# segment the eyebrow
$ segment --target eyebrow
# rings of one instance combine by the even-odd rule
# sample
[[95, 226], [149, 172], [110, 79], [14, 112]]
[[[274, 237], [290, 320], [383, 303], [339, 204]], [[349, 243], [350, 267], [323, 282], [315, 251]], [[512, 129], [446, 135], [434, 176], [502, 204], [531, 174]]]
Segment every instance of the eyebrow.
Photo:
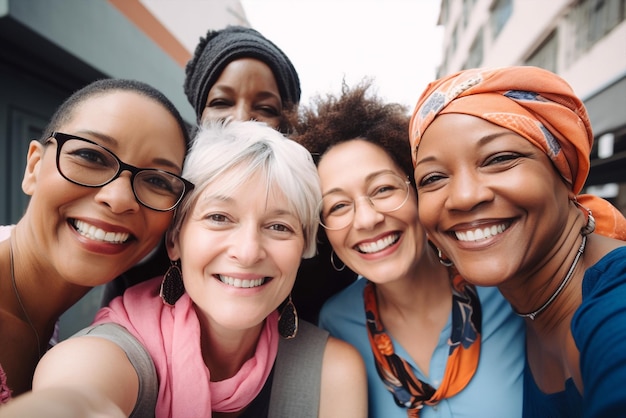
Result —
[[[369, 174], [364, 178], [365, 184], [369, 182], [375, 177], [382, 174], [389, 174], [400, 175], [391, 169], [382, 169], [377, 171], [376, 171]], [[338, 192], [342, 192], [345, 191], [341, 188], [338, 187], [331, 189], [326, 192], [322, 194], [323, 197], [330, 194]], [[402, 177], [402, 175], [399, 176]]]
[[[208, 93], [207, 98], [212, 98], [218, 94], [211, 94], [213, 93], [219, 93], [229, 95], [234, 95], [236, 89], [230, 85], [225, 85], [215, 84], [210, 90], [209, 95]], [[257, 92], [254, 96], [255, 100], [264, 99], [270, 99], [268, 98], [277, 99], [283, 101], [280, 95], [270, 90], [264, 89]]]
[[[82, 135], [86, 134], [90, 136], [98, 138], [101, 141], [105, 143], [108, 148], [110, 148], [113, 146], [119, 146], [119, 141], [113, 137], [96, 131], [88, 130], [79, 130], [78, 134]], [[175, 170], [182, 171], [181, 167], [170, 160], [162, 158], [155, 158], [151, 161], [157, 165], [161, 165], [165, 166], [170, 167]]]
[[[478, 141], [478, 146], [483, 146], [495, 140], [500, 137], [511, 134], [518, 135], [514, 132], [506, 128], [502, 128], [503, 130], [499, 132], [495, 132], [485, 136], [481, 137]], [[436, 161], [435, 156], [429, 156], [417, 161], [416, 160], [415, 168], [421, 164], [429, 162]], [[416, 152], [417, 154], [417, 149]]]
[[[217, 193], [215, 194], [210, 194], [204, 197], [201, 201], [205, 204], [210, 204], [213, 202], [228, 204], [238, 204], [237, 200], [230, 196], [225, 195], [221, 193]], [[286, 209], [278, 207], [267, 211], [273, 216], [280, 216], [285, 215], [293, 217], [296, 219], [299, 219], [298, 215], [293, 211]]]

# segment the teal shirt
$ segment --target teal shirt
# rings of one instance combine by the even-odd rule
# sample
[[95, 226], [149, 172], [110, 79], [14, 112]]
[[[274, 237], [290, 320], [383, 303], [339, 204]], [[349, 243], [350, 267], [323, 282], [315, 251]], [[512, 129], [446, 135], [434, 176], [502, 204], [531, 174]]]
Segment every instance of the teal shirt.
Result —
[[[522, 416], [524, 349], [525, 334], [523, 321], [513, 314], [510, 306], [496, 288], [478, 288], [478, 294], [481, 302], [483, 322], [482, 343], [478, 369], [470, 382], [462, 392], [433, 406], [425, 406], [420, 413], [420, 418], [504, 418], [518, 418]], [[377, 373], [367, 334], [363, 296], [366, 280], [361, 278], [327, 301], [321, 310], [319, 324], [332, 335], [350, 343], [359, 350], [364, 359], [367, 368], [369, 399], [369, 416], [373, 418], [407, 418], [407, 410], [396, 405], [392, 395], [386, 388]], [[442, 332], [430, 363], [430, 376], [426, 377], [400, 344], [391, 335], [395, 352], [410, 364], [415, 375], [435, 388], [439, 386], [443, 378], [449, 351], [447, 341], [451, 333], [451, 314]]]

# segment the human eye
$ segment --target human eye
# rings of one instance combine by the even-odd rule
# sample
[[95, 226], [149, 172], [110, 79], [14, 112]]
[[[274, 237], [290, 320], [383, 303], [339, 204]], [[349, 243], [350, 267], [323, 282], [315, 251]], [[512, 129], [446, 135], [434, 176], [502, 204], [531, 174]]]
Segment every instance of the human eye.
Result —
[[225, 98], [215, 98], [208, 102], [206, 107], [215, 108], [225, 108], [233, 106], [233, 102]]
[[425, 188], [431, 186], [435, 186], [446, 178], [443, 174], [439, 173], [429, 173], [424, 175], [420, 178], [416, 177], [416, 183], [418, 188]]
[[396, 185], [392, 184], [381, 184], [374, 187], [370, 194], [370, 198], [384, 198], [392, 194], [400, 188]]
[[485, 166], [504, 164], [510, 163], [519, 159], [523, 157], [523, 155], [519, 153], [513, 152], [502, 152], [493, 155], [489, 157], [485, 160]]
[[406, 190], [406, 185], [403, 181], [403, 179], [395, 175], [383, 175], [373, 181], [369, 186], [368, 196], [372, 199], [383, 199], [392, 196], [401, 191]]
[[258, 111], [270, 117], [277, 117], [281, 115], [281, 111], [277, 108], [275, 106], [267, 105], [261, 105], [257, 107]]
[[108, 168], [116, 165], [115, 159], [106, 151], [94, 145], [80, 145], [82, 146], [67, 147], [64, 153], [65, 158], [72, 160], [76, 164], [93, 167], [103, 167]]
[[280, 223], [276, 223], [269, 225], [269, 229], [273, 231], [280, 232], [291, 233], [295, 232], [293, 228], [286, 224]]
[[221, 213], [210, 213], [206, 215], [205, 216], [205, 220], [206, 219], [211, 223], [218, 225], [225, 225], [229, 223], [230, 223], [231, 219], [225, 214]]
[[329, 196], [324, 197], [323, 212], [324, 216], [339, 216], [349, 211], [352, 205], [352, 201], [345, 197]]
[[176, 177], [167, 173], [161, 172], [157, 170], [144, 170], [140, 172], [139, 179], [141, 182], [142, 186], [146, 187], [154, 192], [168, 194], [178, 194], [182, 187], [182, 182]]

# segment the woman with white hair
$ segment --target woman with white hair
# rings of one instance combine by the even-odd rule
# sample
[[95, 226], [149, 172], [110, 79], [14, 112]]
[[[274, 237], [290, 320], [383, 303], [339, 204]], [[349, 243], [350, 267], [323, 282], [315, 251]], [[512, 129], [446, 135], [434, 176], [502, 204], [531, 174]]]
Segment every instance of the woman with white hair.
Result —
[[[304, 148], [261, 122], [214, 123], [200, 129], [185, 162], [183, 176], [196, 186], [180, 205], [166, 239], [171, 266], [166, 275], [135, 285], [99, 312], [93, 326], [55, 347], [40, 361], [31, 393], [7, 405], [6, 413], [22, 416], [45, 411], [46, 416], [71, 416], [92, 416], [103, 412], [125, 416], [190, 417], [287, 417], [365, 417], [368, 412], [364, 364], [355, 348], [298, 319], [289, 297], [301, 258], [314, 256], [317, 227], [316, 205], [320, 198], [319, 180], [312, 158]], [[277, 308], [286, 300], [288, 305], [279, 314]]]

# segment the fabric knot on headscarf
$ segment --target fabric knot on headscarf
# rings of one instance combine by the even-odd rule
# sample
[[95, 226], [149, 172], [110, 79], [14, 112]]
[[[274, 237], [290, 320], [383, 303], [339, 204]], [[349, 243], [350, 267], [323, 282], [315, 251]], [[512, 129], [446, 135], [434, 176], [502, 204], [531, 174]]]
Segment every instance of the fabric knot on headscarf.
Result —
[[[429, 84], [418, 100], [411, 119], [409, 132], [412, 158], [415, 165], [417, 148], [425, 131], [438, 115], [454, 113], [474, 116], [517, 133], [542, 150], [550, 158], [557, 170], [570, 187], [574, 195], [578, 195], [583, 188], [590, 169], [590, 154], [593, 143], [593, 134], [589, 118], [583, 103], [574, 93], [570, 85], [562, 78], [547, 70], [530, 66], [514, 66], [498, 68], [483, 68], [464, 70], [444, 77]], [[586, 195], [577, 198], [581, 204], [583, 199], [598, 221], [596, 232], [609, 236], [620, 238], [626, 237], [626, 219], [614, 208], [609, 212], [606, 204], [597, 202], [601, 198], [591, 199]]]
[[209, 91], [229, 63], [239, 58], [252, 58], [260, 60], [269, 66], [276, 80], [284, 106], [294, 105], [299, 103], [301, 95], [300, 83], [298, 75], [292, 63], [281, 49], [254, 29], [240, 26], [229, 26], [221, 30], [209, 30], [206, 36], [200, 40], [195, 50], [193, 58], [186, 65], [186, 76], [184, 84], [184, 91], [189, 101], [195, 109], [198, 123], [204, 110]]

